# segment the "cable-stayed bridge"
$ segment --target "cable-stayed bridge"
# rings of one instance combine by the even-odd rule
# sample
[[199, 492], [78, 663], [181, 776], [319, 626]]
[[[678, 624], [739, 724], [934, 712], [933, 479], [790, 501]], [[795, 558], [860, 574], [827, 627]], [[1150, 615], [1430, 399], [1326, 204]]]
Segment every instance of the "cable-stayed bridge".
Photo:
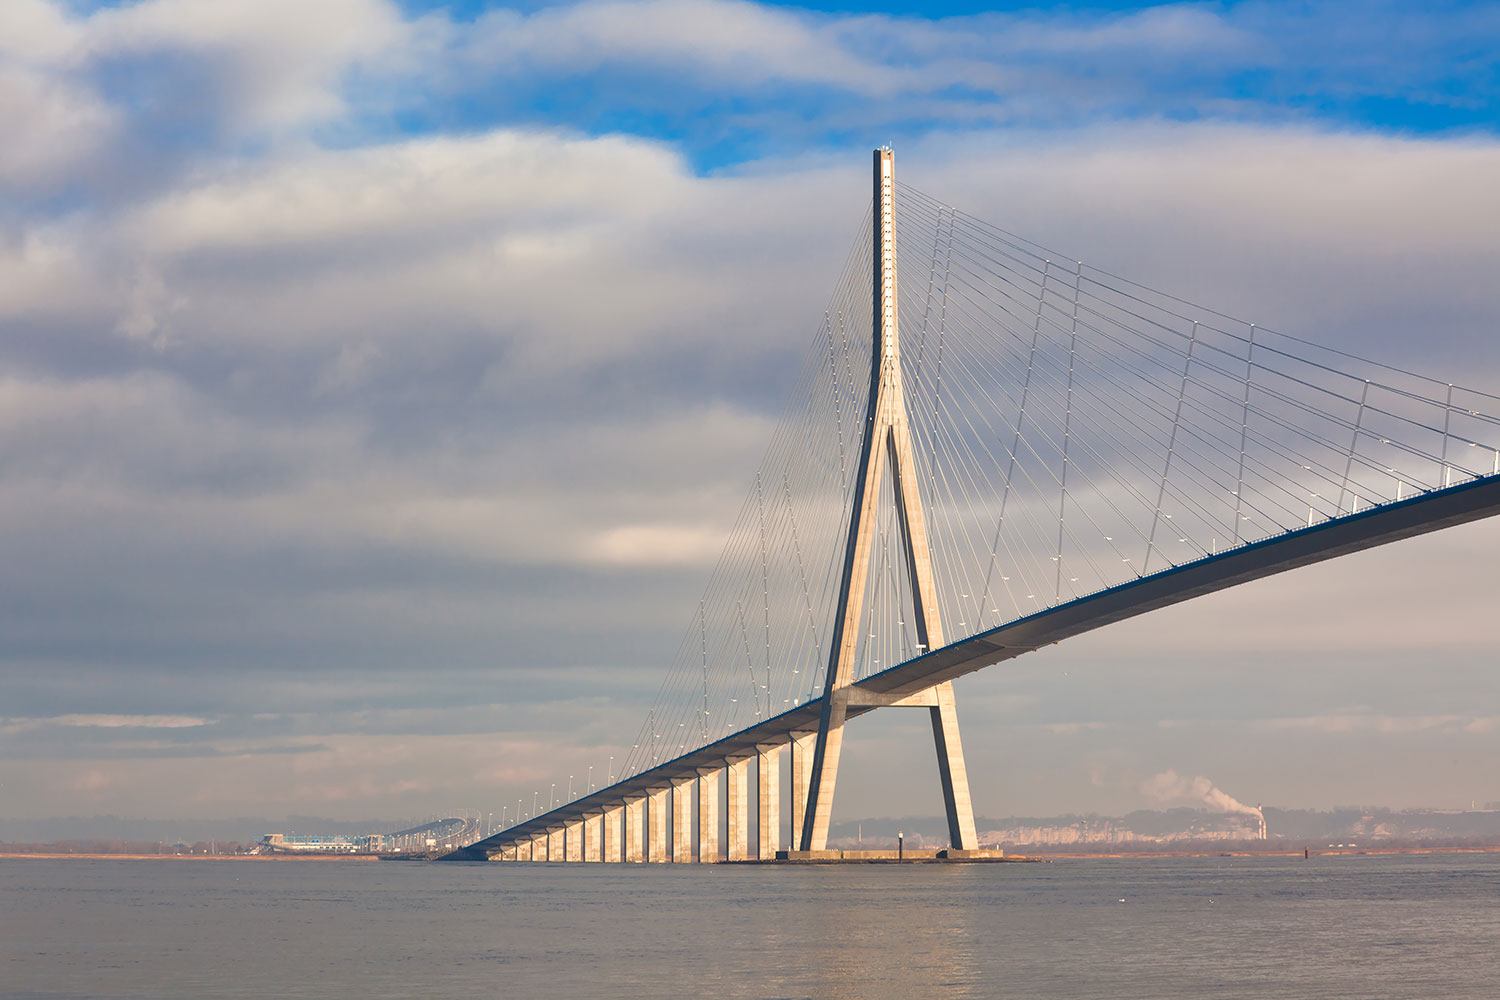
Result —
[[1124, 618], [1305, 565], [1500, 512], [1500, 397], [1249, 324], [1071, 258], [980, 220], [896, 180], [891, 151], [875, 151], [873, 198], [796, 385], [654, 703], [616, 774], [562, 805], [532, 813], [454, 856], [500, 860], [708, 862], [818, 856], [825, 852], [846, 722], [881, 707], [921, 708], [930, 714], [953, 857], [978, 849], [952, 680]]

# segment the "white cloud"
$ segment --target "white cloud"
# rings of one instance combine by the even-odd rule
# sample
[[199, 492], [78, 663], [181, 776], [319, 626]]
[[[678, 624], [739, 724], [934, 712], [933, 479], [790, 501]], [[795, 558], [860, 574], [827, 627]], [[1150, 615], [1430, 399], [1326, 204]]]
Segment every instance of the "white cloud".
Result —
[[892, 93], [912, 78], [910, 74], [861, 57], [843, 47], [824, 26], [828, 20], [789, 10], [735, 0], [592, 0], [584, 3], [548, 8], [529, 14], [495, 10], [478, 19], [472, 38], [461, 44], [467, 60], [507, 75], [538, 64], [573, 75], [611, 64], [687, 67], [720, 80], [733, 80], [736, 87], [760, 85], [773, 80], [818, 83], [873, 93]]
[[246, 130], [272, 129], [328, 119], [343, 110], [342, 78], [353, 66], [383, 57], [400, 47], [410, 30], [392, 4], [382, 0], [320, 0], [315, 5], [289, 0], [258, 0], [254, 3], [203, 3], [192, 0], [149, 0], [93, 13], [78, 25], [86, 58], [97, 61], [123, 57], [185, 56], [204, 61], [228, 103], [222, 113], [228, 121]]
[[67, 79], [14, 64], [7, 65], [0, 56], [0, 121], [6, 122], [6, 140], [0, 148], [0, 187], [43, 185], [59, 170], [67, 168], [107, 147], [120, 123], [116, 112], [95, 94]]
[[692, 565], [707, 566], [723, 546], [722, 531], [709, 528], [678, 525], [643, 524], [614, 527], [601, 532], [586, 549], [599, 559], [610, 564], [628, 566]]
[[[314, 5], [289, 0], [207, 3], [190, 0], [145, 0], [74, 15], [61, 3], [13, 0], [0, 9], [0, 115], [6, 122], [7, 141], [0, 150], [0, 186], [45, 191], [80, 184], [106, 196], [148, 182], [146, 166], [172, 177], [169, 159], [211, 156], [222, 138], [233, 144], [299, 134], [308, 127], [332, 121], [349, 110], [346, 88], [349, 75], [364, 68], [375, 78], [397, 78], [416, 68], [431, 36], [427, 21], [407, 21], [389, 0], [322, 0]], [[182, 133], [200, 133], [197, 143], [184, 143]]]

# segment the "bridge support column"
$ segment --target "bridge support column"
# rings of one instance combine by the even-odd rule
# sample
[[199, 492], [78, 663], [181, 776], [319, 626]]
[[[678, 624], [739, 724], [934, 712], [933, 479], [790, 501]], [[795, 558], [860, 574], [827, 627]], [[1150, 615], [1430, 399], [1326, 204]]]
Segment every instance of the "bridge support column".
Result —
[[662, 863], [668, 861], [667, 852], [668, 798], [671, 787], [663, 787], [650, 790], [647, 801], [649, 812], [646, 860], [650, 863]]
[[606, 809], [601, 817], [602, 835], [602, 843], [601, 860], [606, 863], [619, 863], [621, 859], [621, 839], [624, 810], [623, 806], [615, 806]]
[[791, 849], [798, 849], [806, 810], [810, 778], [817, 736], [815, 732], [794, 732], [791, 736], [790, 750], [791, 796]]
[[963, 850], [974, 850], [978, 848], [977, 834], [951, 682], [944, 682], [933, 689], [938, 705], [929, 709], [936, 748], [940, 778], [945, 804], [951, 847]]
[[640, 863], [643, 859], [642, 853], [645, 830], [645, 799], [626, 800], [624, 808], [624, 861], [628, 863]]
[[672, 788], [671, 833], [671, 860], [675, 863], [690, 863], [694, 860], [693, 853], [691, 812], [694, 778], [679, 778], [673, 780]]
[[564, 860], [570, 862], [581, 862], [583, 858], [583, 843], [584, 839], [583, 824], [581, 820], [565, 827], [565, 837]]
[[780, 848], [781, 822], [780, 768], [784, 743], [757, 745], [758, 805], [758, 830], [757, 857], [763, 861], [774, 860], [776, 852]]
[[749, 769], [751, 757], [728, 762], [726, 770], [727, 780], [726, 809], [727, 813], [727, 856], [729, 861], [748, 861], [748, 813]]
[[580, 860], [586, 863], [597, 862], [599, 858], [598, 814], [585, 814], [580, 821], [581, 843]]
[[547, 859], [547, 835], [543, 833], [532, 838], [529, 844], [529, 855], [528, 860], [535, 862], [545, 862]]
[[719, 776], [722, 772], [721, 768], [698, 769], [698, 862], [703, 863], [717, 863], [722, 860], [719, 841]]
[[547, 861], [552, 862], [562, 862], [567, 859], [564, 852], [565, 844], [564, 838], [565, 828], [557, 827], [547, 830]]

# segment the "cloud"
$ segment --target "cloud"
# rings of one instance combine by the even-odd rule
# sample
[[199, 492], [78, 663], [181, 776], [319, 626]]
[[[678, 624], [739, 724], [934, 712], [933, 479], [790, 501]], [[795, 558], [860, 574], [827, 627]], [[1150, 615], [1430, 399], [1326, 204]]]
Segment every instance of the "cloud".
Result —
[[460, 49], [468, 60], [509, 76], [541, 65], [573, 76], [609, 64], [631, 64], [653, 68], [689, 69], [738, 89], [774, 81], [816, 83], [873, 93], [891, 94], [912, 76], [864, 58], [842, 45], [829, 20], [798, 11], [735, 0], [593, 0], [583, 3], [547, 8], [528, 14], [499, 9], [481, 16]]
[[1365, 734], [1396, 736], [1432, 733], [1481, 735], [1493, 732], [1500, 726], [1500, 715], [1478, 716], [1467, 714], [1413, 715], [1396, 715], [1364, 709], [1311, 715], [1261, 720], [1255, 726], [1270, 731], [1300, 731], [1325, 735], [1347, 736]]
[[[6, 111], [8, 142], [0, 157], [0, 183], [15, 190], [45, 192], [90, 190], [107, 198], [157, 185], [185, 164], [221, 148], [297, 135], [349, 112], [347, 80], [366, 66], [382, 77], [400, 77], [425, 41], [424, 21], [406, 21], [387, 0], [330, 0], [311, 5], [282, 0], [202, 4], [186, 0], [146, 0], [73, 14], [62, 3], [16, 0], [0, 11], [0, 110]], [[163, 175], [153, 181], [147, 167]]]
[[52, 724], [79, 727], [169, 729], [193, 728], [212, 724], [211, 720], [187, 716], [153, 715], [92, 715], [84, 714], [59, 716], [49, 720]]
[[[454, 702], [473, 697], [535, 707], [567, 696], [538, 666], [613, 664], [609, 690], [628, 701], [653, 688], [763, 444], [864, 204], [860, 164], [763, 163], [742, 176], [698, 177], [660, 144], [513, 130], [405, 140], [347, 150], [294, 150], [230, 163], [114, 210], [50, 217], [0, 248], [0, 269], [27, 277], [1, 302], [0, 425], [8, 475], [0, 486], [7, 587], [22, 598], [0, 611], [15, 651], [4, 668], [56, 714], [108, 714], [142, 676], [184, 685], [183, 715], [220, 719], [237, 705], [284, 711], [311, 691], [435, 709], [420, 725], [448, 728]], [[1479, 214], [1500, 149], [1479, 139], [1454, 143], [1223, 126], [976, 139], [961, 161], [936, 142], [904, 152], [901, 169], [921, 186], [1095, 258], [1209, 301], [1251, 297], [1278, 326], [1438, 368], [1437, 341], [1411, 342], [1400, 317], [1425, 314], [1455, 354], [1482, 356], [1484, 318], [1500, 311], [1491, 286], [1472, 281], [1495, 263]], [[1414, 632], [1400, 610], [1414, 598], [1382, 581], [1414, 578], [1408, 554], [1371, 552], [1389, 571], [1341, 570], [1336, 564], [1171, 612], [1174, 649], [1463, 645], [1462, 622], [1483, 604], [1482, 569], [1466, 557], [1472, 543], [1428, 541], [1427, 557], [1446, 574], [1479, 574]], [[245, 692], [236, 672], [304, 678], [272, 698]], [[1161, 654], [1160, 616], [1110, 642]], [[299, 727], [296, 737], [325, 744], [333, 718]], [[626, 740], [631, 711], [598, 740]], [[66, 695], [60, 677], [92, 678]], [[1055, 719], [1091, 716], [1060, 704]], [[1250, 618], [1281, 623], [1270, 638]]]
[[711, 529], [647, 524], [621, 526], [604, 531], [595, 539], [591, 548], [598, 558], [607, 563], [626, 566], [687, 564], [705, 565], [714, 558], [723, 544], [722, 533]]
[[952, 128], [1053, 127], [1108, 120], [1217, 119], [1285, 123], [1322, 117], [1357, 123], [1379, 115], [1399, 117], [1402, 127], [1489, 127], [1497, 95], [1481, 54], [1500, 36], [1500, 23], [1480, 5], [1454, 5], [1439, 15], [1394, 4], [1313, 3], [1168, 4], [1137, 10], [1034, 10], [955, 17], [822, 13], [728, 0], [591, 0], [528, 12], [503, 9], [444, 26], [447, 90], [470, 92], [478, 79], [500, 83], [476, 102], [496, 113], [527, 116], [536, 102], [557, 113], [549, 92], [583, 86], [590, 97], [564, 112], [588, 128], [623, 112], [715, 161], [748, 145], [790, 151], [853, 132], [907, 138]]
[[0, 116], [9, 123], [6, 150], [0, 157], [0, 188], [25, 188], [45, 185], [56, 172], [70, 167], [105, 147], [118, 125], [118, 117], [108, 104], [83, 86], [17, 65], [0, 62]]
[[0, 154], [0, 181], [14, 190], [117, 204], [248, 151], [331, 144], [345, 149], [404, 132], [483, 132], [516, 121], [599, 132], [624, 119], [651, 137], [675, 139], [699, 162], [743, 162], [754, 153], [838, 147], [850, 133], [912, 141], [937, 130], [1075, 126], [1112, 120], [1367, 121], [1385, 114], [1407, 128], [1485, 127], [1498, 97], [1482, 56], [1500, 37], [1500, 23], [1481, 5], [1458, 5], [1437, 14], [1396, 4], [1282, 3], [1168, 4], [1137, 10], [1034, 10], [955, 17], [830, 14], [740, 0], [590, 0], [526, 10], [494, 5], [469, 20], [445, 10], [410, 15], [389, 0], [334, 0], [311, 7], [291, 1], [202, 3], [156, 0], [77, 11], [45, 0], [15, 0], [0, 15], [0, 96], [15, 142]]
[[211, 725], [213, 720], [188, 716], [162, 715], [82, 714], [68, 714], [42, 718], [10, 718], [3, 721], [4, 731], [14, 733], [46, 727], [61, 727], [76, 728], [170, 730], [202, 727]]
[[1210, 780], [1204, 776], [1186, 777], [1171, 768], [1152, 776], [1141, 784], [1140, 792], [1156, 804], [1178, 804], [1186, 802], [1203, 805], [1221, 813], [1260, 815], [1260, 809], [1244, 804], [1219, 788]]
[[[1223, 90], [1151, 67], [1256, 66], [1284, 60], [1264, 8], [1171, 7], [1132, 14], [1023, 14], [939, 21], [825, 15], [740, 3], [592, 3], [459, 21], [441, 13], [412, 19], [385, 2], [194, 4], [157, 0], [90, 12], [19, 0], [0, 9], [0, 110], [15, 138], [0, 155], [0, 584], [0, 694], [7, 708], [0, 778], [18, 809], [67, 811], [69, 781], [91, 772], [121, 810], [230, 809], [239, 794], [275, 812], [277, 801], [451, 805], [467, 794], [505, 796], [566, 766], [581, 772], [626, 741], [689, 616], [867, 205], [867, 141], [848, 134], [899, 138], [902, 176], [949, 201], [1110, 267], [1310, 337], [1490, 385], [1499, 257], [1490, 231], [1500, 144], [1483, 135], [1426, 139], [1272, 123], [1235, 100], [1221, 121], [1169, 122], [1175, 110], [1213, 108]], [[1464, 662], [1486, 653], [1485, 525], [1214, 597], [1110, 632], [1076, 654], [1143, 678], [1213, 662], [1211, 692], [1346, 651], [1397, 677], [1413, 650]], [[1102, 740], [1141, 738], [1066, 682], [1044, 705], [1018, 692], [974, 698], [971, 715]], [[538, 126], [524, 94], [582, 78], [599, 99]], [[1490, 732], [1494, 721], [1465, 705], [1472, 684], [1421, 707], [1436, 731]], [[677, 140], [609, 133], [625, 104], [648, 120], [661, 108], [689, 108]], [[711, 173], [695, 169], [697, 150], [726, 136], [770, 153]], [[1422, 43], [1435, 62], [1453, 41], [1441, 24]], [[1405, 694], [1392, 687], [1369, 711], [1396, 717]], [[1350, 731], [1378, 753], [1380, 729], [1362, 718]], [[1294, 720], [1285, 703], [1259, 714]], [[1047, 125], [992, 131], [995, 121]]]

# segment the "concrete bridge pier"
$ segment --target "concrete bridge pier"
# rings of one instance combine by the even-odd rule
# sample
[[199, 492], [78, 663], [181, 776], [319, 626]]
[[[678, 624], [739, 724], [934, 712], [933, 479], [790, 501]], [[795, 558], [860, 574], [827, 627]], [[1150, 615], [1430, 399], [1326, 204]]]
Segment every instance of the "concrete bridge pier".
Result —
[[599, 813], [587, 813], [581, 818], [580, 825], [582, 833], [581, 852], [581, 860], [586, 863], [598, 862], [600, 858]]
[[758, 813], [759, 833], [756, 858], [763, 861], [773, 860], [780, 845], [781, 824], [780, 817], [780, 774], [782, 754], [785, 743], [757, 745]]
[[565, 853], [564, 826], [550, 828], [547, 832], [547, 861], [562, 863], [566, 858]]
[[624, 808], [618, 805], [605, 809], [601, 817], [602, 835], [602, 843], [601, 860], [605, 863], [621, 863], [621, 843]]
[[816, 731], [793, 732], [790, 739], [791, 819], [791, 848], [796, 849], [803, 826], [817, 737]]
[[532, 837], [528, 845], [528, 860], [534, 862], [543, 862], [547, 860], [547, 836], [545, 832]]
[[727, 789], [726, 800], [727, 822], [727, 860], [732, 861], [748, 861], [748, 813], [749, 769], [752, 758], [747, 757], [726, 762]]
[[627, 799], [624, 808], [624, 861], [628, 863], [639, 863], [643, 861], [643, 842], [645, 834], [645, 798]]
[[668, 799], [671, 786], [650, 789], [647, 801], [649, 814], [648, 822], [646, 859], [648, 863], [663, 863], [668, 860], [667, 851]]
[[698, 862], [703, 863], [717, 863], [722, 860], [719, 842], [719, 776], [722, 772], [721, 768], [698, 769]]
[[564, 860], [570, 862], [581, 862], [583, 858], [583, 824], [581, 820], [565, 826], [565, 837]]
[[694, 860], [693, 855], [692, 830], [693, 778], [678, 778], [673, 780], [671, 796], [671, 860], [675, 863], [690, 863]]

